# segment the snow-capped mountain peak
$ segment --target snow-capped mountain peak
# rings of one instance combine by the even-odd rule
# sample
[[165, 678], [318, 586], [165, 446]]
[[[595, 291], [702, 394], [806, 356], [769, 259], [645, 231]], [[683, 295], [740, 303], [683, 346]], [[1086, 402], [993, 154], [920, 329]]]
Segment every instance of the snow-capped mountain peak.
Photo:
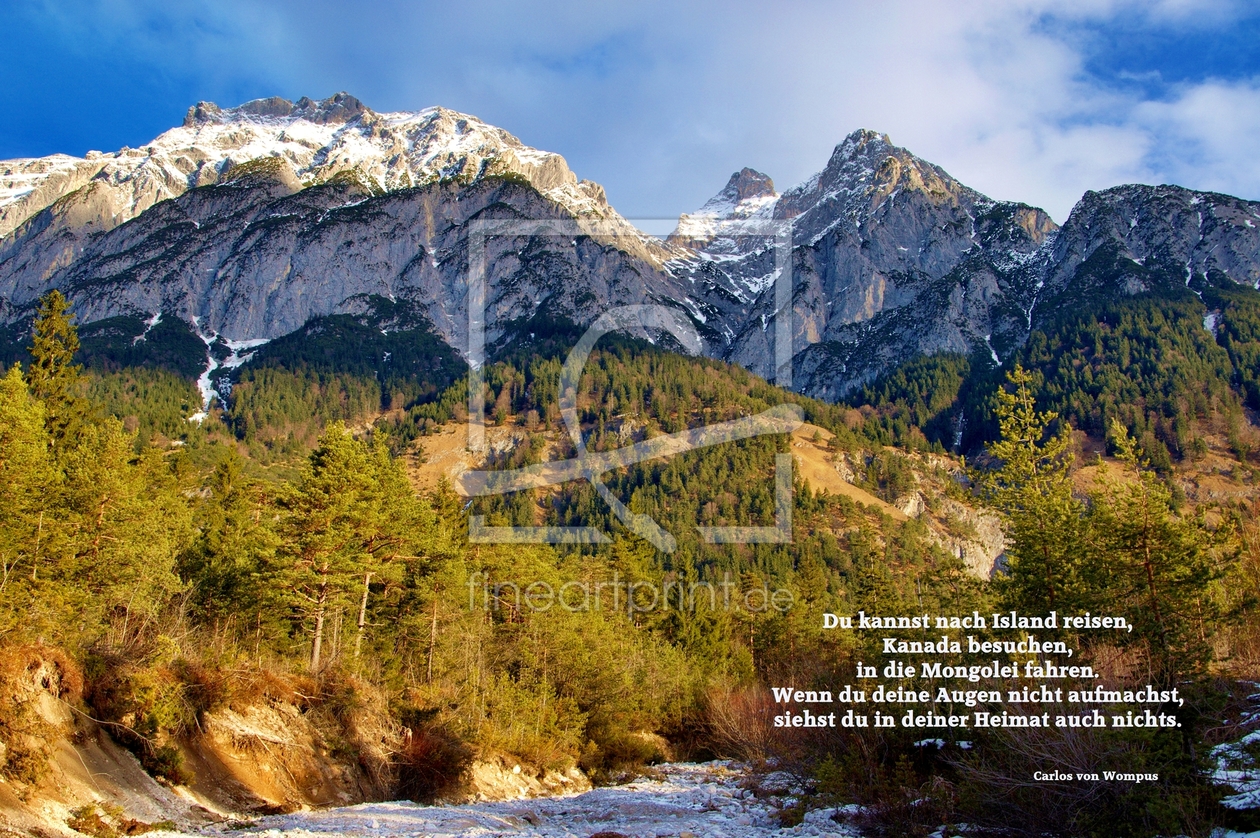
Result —
[[184, 121], [184, 127], [195, 127], [200, 124], [230, 122], [250, 117], [302, 119], [317, 124], [344, 123], [370, 110], [357, 98], [345, 92], [341, 92], [324, 100], [314, 101], [304, 96], [294, 103], [280, 97], [271, 97], [249, 101], [235, 108], [222, 109], [212, 102], [200, 102], [189, 109]]
[[695, 212], [681, 215], [678, 225], [668, 241], [690, 247], [711, 249], [722, 222], [760, 217], [769, 218], [779, 196], [770, 177], [753, 169], [746, 167], [731, 175], [727, 185]]
[[707, 214], [722, 218], [746, 218], [758, 212], [777, 199], [778, 194], [770, 177], [753, 169], [745, 167], [740, 171], [733, 174], [725, 187], [702, 207], [696, 215]]
[[366, 184], [386, 192], [451, 179], [472, 182], [487, 176], [519, 176], [574, 215], [619, 221], [598, 184], [578, 180], [560, 155], [531, 148], [509, 133], [473, 117], [437, 106], [416, 112], [376, 113], [345, 92], [317, 101], [303, 98], [294, 103], [278, 97], [255, 100], [227, 110], [205, 101], [190, 108], [182, 125], [167, 131], [140, 149], [125, 148], [109, 154], [90, 152], [82, 159], [65, 155], [0, 162], [0, 237], [6, 237], [27, 219], [59, 199], [94, 183], [89, 210], [101, 229], [109, 229], [136, 216], [154, 204], [196, 187], [216, 183], [234, 166], [264, 158], [283, 159], [301, 186], [322, 182], [349, 170]]

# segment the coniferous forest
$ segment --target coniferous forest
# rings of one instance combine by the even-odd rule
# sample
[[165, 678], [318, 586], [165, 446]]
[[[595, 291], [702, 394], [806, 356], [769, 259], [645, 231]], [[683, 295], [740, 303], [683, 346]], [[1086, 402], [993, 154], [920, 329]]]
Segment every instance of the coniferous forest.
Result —
[[[585, 448], [596, 453], [795, 402], [816, 431], [811, 443], [882, 506], [826, 491], [795, 475], [790, 543], [709, 544], [697, 526], [773, 526], [775, 457], [800, 445], [792, 435], [764, 436], [628, 466], [605, 475], [609, 491], [676, 537], [676, 549], [664, 553], [625, 528], [589, 482], [466, 500], [448, 480], [421, 485], [427, 442], [467, 421], [468, 383], [457, 357], [425, 330], [388, 335], [349, 316], [328, 318], [240, 367], [202, 423], [195, 371], [162, 361], [162, 343], [188, 337], [151, 331], [146, 354], [100, 330], [81, 335], [67, 300], [55, 291], [43, 299], [25, 351], [12, 354], [0, 384], [0, 679], [13, 682], [37, 660], [56, 663], [68, 702], [133, 752], [150, 773], [176, 785], [196, 774], [187, 752], [208, 715], [269, 703], [293, 707], [323, 732], [330, 754], [369, 775], [378, 798], [442, 799], [474, 760], [505, 755], [537, 771], [580, 769], [599, 783], [619, 782], [662, 760], [730, 757], [794, 772], [809, 792], [780, 817], [790, 826], [812, 805], [858, 803], [854, 824], [872, 835], [929, 835], [947, 823], [994, 835], [1206, 835], [1216, 826], [1258, 829], [1251, 814], [1224, 806], [1216, 746], [1240, 739], [1260, 669], [1260, 541], [1257, 434], [1260, 292], [1214, 289], [1210, 300], [1139, 296], [1045, 326], [1001, 369], [987, 358], [943, 355], [910, 361], [837, 405], [777, 389], [739, 367], [672, 353], [630, 338], [606, 338], [591, 357], [577, 391]], [[770, 687], [829, 690], [851, 682], [856, 662], [881, 660], [879, 633], [827, 631], [822, 615], [987, 614], [1009, 612], [1124, 615], [1134, 628], [1123, 636], [1055, 628], [1037, 639], [1070, 643], [1111, 689], [1177, 689], [1186, 702], [1159, 708], [1177, 718], [1177, 728], [950, 730], [931, 748], [913, 728], [775, 730]], [[563, 356], [580, 334], [571, 324], [547, 323], [484, 370], [490, 468], [510, 469], [575, 455], [558, 407]], [[0, 702], [3, 777], [17, 789], [38, 785], [50, 755], [32, 704]], [[609, 534], [607, 544], [492, 544], [469, 540], [470, 514], [492, 526], [590, 526]], [[954, 544], [976, 538], [974, 521], [958, 510], [996, 515], [1007, 542], [991, 579], [973, 573]], [[1158, 774], [1158, 781], [1133, 785], [1029, 784], [1033, 771], [1090, 766]], [[1023, 632], [986, 627], [982, 640], [1022, 639]], [[1216, 334], [1203, 329], [1204, 302], [1219, 312]], [[919, 676], [904, 686], [935, 691], [944, 683]], [[927, 515], [893, 514], [913, 499]], [[999, 696], [987, 709], [1025, 712]], [[963, 652], [959, 663], [987, 663], [990, 656]]]

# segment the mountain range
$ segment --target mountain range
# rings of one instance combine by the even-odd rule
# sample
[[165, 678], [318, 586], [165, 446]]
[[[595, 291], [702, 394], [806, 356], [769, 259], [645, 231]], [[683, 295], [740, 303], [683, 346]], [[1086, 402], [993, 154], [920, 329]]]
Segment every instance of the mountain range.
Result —
[[[1033, 332], [1065, 314], [1146, 292], [1201, 292], [1210, 285], [1260, 287], [1260, 203], [1172, 186], [1127, 185], [1085, 194], [1061, 227], [1035, 206], [990, 199], [873, 131], [858, 130], [842, 140], [818, 175], [780, 194], [768, 176], [747, 167], [664, 240], [642, 233], [608, 205], [602, 186], [576, 177], [560, 155], [531, 148], [503, 130], [445, 108], [378, 114], [347, 93], [320, 100], [260, 99], [229, 110], [204, 102], [190, 108], [183, 123], [138, 149], [0, 162], [0, 320], [12, 348], [24, 344], [39, 295], [58, 287], [71, 298], [87, 346], [138, 363], [165, 365], [202, 380], [203, 396], [213, 397], [217, 380], [272, 346], [311, 338], [338, 317], [397, 341], [420, 340], [446, 363], [469, 349], [468, 282], [475, 233], [487, 221], [516, 222], [509, 233], [483, 239], [487, 344], [497, 352], [562, 324], [583, 328], [611, 306], [648, 303], [673, 307], [696, 326], [704, 353], [773, 378], [777, 270], [774, 241], [746, 230], [791, 229], [793, 390], [837, 400], [909, 359], [948, 351], [1002, 362]], [[669, 340], [646, 324], [638, 337]], [[548, 233], [552, 221], [574, 235]]]

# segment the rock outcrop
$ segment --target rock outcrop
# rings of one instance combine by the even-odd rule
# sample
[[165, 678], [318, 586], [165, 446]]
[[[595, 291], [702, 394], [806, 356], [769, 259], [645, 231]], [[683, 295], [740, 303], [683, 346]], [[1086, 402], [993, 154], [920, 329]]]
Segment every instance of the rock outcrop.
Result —
[[1254, 288], [1260, 287], [1260, 203], [1172, 186], [1128, 185], [1086, 194], [1075, 207], [1046, 255], [1036, 313], [1042, 320], [1088, 301], [1101, 301], [1137, 293], [1189, 286], [1194, 290], [1200, 282], [1231, 282]]
[[[1028, 309], [1036, 283], [1035, 258], [1058, 227], [1044, 212], [1024, 205], [993, 201], [957, 182], [943, 170], [891, 144], [887, 136], [857, 130], [837, 146], [825, 169], [802, 185], [792, 188], [757, 214], [769, 221], [792, 222], [793, 348], [799, 366], [794, 386], [812, 395], [834, 399], [906, 358], [943, 351], [968, 352], [987, 343], [1003, 348], [1021, 342], [1029, 326]], [[777, 311], [770, 285], [776, 263], [765, 247], [745, 247], [739, 258], [732, 258], [720, 235], [721, 252], [702, 251], [701, 256], [720, 260], [721, 270], [737, 279], [736, 285], [759, 294], [741, 328], [731, 337], [725, 356], [769, 378], [773, 347], [770, 332], [763, 327]]]

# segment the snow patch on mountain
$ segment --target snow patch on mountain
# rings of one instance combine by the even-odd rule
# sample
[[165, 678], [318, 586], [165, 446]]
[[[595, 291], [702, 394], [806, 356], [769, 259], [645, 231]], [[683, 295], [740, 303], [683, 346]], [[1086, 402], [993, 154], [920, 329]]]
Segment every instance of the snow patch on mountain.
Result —
[[[231, 378], [226, 374], [215, 377], [218, 370], [234, 370], [246, 363], [253, 357], [257, 348], [269, 342], [266, 338], [235, 340], [223, 338], [215, 331], [205, 334], [200, 331], [200, 317], [193, 317], [192, 322], [197, 335], [206, 344], [207, 362], [206, 368], [196, 382], [202, 401], [201, 409], [186, 420], [199, 424], [205, 420], [214, 401], [218, 400], [222, 404], [231, 391]], [[221, 344], [228, 349], [228, 354], [221, 361], [215, 354], [215, 344]]]
[[145, 321], [145, 330], [139, 335], [133, 338], [132, 345], [145, 341], [148, 333], [161, 322], [161, 311], [159, 310], [152, 315], [152, 317]]
[[621, 220], [608, 206], [601, 186], [576, 179], [562, 156], [526, 146], [516, 136], [471, 116], [436, 106], [415, 112], [375, 113], [344, 92], [323, 101], [264, 99], [226, 110], [205, 102], [191, 108], [183, 124], [167, 131], [140, 149], [125, 148], [109, 154], [90, 152], [84, 159], [65, 155], [0, 162], [0, 237], [8, 235], [30, 216], [89, 183], [106, 188], [113, 194], [111, 227], [136, 216], [154, 204], [195, 187], [218, 182], [234, 167], [255, 160], [274, 158], [285, 162], [302, 185], [320, 183], [347, 171], [380, 191], [404, 189], [446, 179], [473, 181], [488, 176], [519, 176], [574, 215]]
[[213, 345], [219, 335], [212, 331], [209, 335], [203, 334], [200, 329], [200, 317], [193, 317], [192, 322], [198, 336], [206, 346], [207, 366], [196, 382], [202, 401], [201, 410], [188, 417], [188, 421], [200, 424], [208, 417], [210, 408], [215, 399], [219, 399], [220, 395], [215, 388], [213, 377], [220, 364], [213, 352]]
[[254, 355], [257, 348], [269, 342], [268, 338], [257, 338], [259, 339], [236, 340], [222, 340], [229, 350], [229, 354], [222, 363], [223, 368], [234, 369], [248, 362]]
[[695, 212], [681, 215], [677, 226], [668, 241], [703, 249], [710, 257], [731, 256], [738, 258], [740, 251], [737, 239], [730, 235], [720, 236], [719, 232], [726, 232], [731, 225], [722, 222], [755, 218], [769, 219], [779, 197], [771, 177], [747, 167], [732, 175], [725, 187]]

